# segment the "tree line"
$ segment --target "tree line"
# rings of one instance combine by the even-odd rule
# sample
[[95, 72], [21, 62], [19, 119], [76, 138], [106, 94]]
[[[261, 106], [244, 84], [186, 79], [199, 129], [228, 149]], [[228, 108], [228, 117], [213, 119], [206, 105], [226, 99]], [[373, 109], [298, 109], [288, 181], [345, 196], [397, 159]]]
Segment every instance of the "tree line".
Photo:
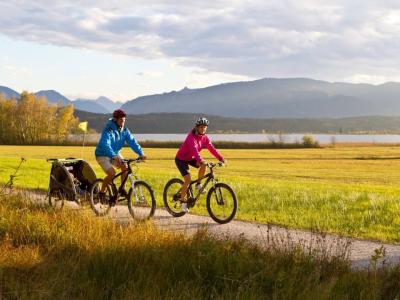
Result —
[[35, 144], [58, 143], [66, 142], [69, 134], [77, 132], [78, 128], [79, 119], [74, 116], [74, 107], [71, 105], [65, 106], [49, 104], [44, 97], [38, 97], [33, 93], [23, 92], [19, 98], [6, 99], [4, 95], [0, 94], [0, 144]]
[[[205, 116], [210, 120], [211, 124], [208, 130], [209, 133], [263, 133], [267, 134], [278, 133], [305, 133], [356, 134], [383, 134], [387, 133], [400, 134], [400, 117], [396, 116], [368, 116], [341, 118], [298, 119], [290, 118], [285, 119], [275, 118], [266, 119], [234, 118], [216, 116], [199, 113], [153, 113], [151, 114], [142, 114], [128, 115], [126, 122], [126, 126], [134, 133], [186, 133], [192, 128], [195, 121], [199, 116]], [[101, 132], [106, 122], [111, 116], [111, 114], [103, 114], [93, 113], [75, 110], [75, 116], [82, 120], [88, 121], [91, 129]]]

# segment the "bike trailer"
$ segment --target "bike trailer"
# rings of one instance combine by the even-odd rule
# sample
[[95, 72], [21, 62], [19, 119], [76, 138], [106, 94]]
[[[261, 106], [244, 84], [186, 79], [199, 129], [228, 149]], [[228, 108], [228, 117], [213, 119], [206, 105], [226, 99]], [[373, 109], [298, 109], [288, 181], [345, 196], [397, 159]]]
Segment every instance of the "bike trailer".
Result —
[[69, 201], [78, 201], [89, 193], [90, 187], [97, 178], [95, 173], [89, 163], [81, 159], [73, 158], [61, 158], [59, 159], [47, 159], [47, 161], [52, 163], [50, 175], [49, 189], [48, 192], [49, 196], [54, 196], [63, 198]]

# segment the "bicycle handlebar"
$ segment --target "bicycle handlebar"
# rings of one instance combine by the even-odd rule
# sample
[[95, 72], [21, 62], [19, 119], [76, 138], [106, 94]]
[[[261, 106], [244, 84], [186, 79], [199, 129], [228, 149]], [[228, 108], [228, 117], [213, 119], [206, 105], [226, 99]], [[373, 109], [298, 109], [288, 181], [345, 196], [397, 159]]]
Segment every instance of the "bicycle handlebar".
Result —
[[223, 167], [225, 164], [223, 162], [220, 162], [216, 163], [207, 163], [207, 166], [211, 169], [212, 169], [218, 166], [219, 167]]
[[129, 164], [133, 162], [136, 163], [140, 163], [146, 161], [140, 158], [135, 158], [137, 159], [125, 159], [121, 160], [125, 163], [128, 163]]

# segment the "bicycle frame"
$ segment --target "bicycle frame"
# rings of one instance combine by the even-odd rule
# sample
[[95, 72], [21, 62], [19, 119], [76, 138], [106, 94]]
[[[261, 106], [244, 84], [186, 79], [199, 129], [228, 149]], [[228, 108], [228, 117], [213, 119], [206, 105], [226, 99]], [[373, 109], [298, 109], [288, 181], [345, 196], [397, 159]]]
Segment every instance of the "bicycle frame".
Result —
[[[128, 169], [124, 171], [122, 171], [116, 174], [113, 178], [111, 182], [111, 185], [114, 190], [113, 192], [117, 194], [118, 195], [119, 194], [121, 190], [125, 185], [128, 180], [128, 178], [131, 182], [132, 187], [134, 187], [135, 183], [135, 182], [139, 180], [138, 176], [132, 171], [131, 165], [130, 164], [134, 161], [127, 160], [129, 161], [124, 161], [127, 163], [128, 167]], [[121, 179], [124, 173], [127, 173], [127, 175], [121, 183], [120, 187], [118, 188], [114, 181], [116, 179], [121, 176]]]
[[[209, 183], [211, 180], [213, 185], [213, 186], [219, 181], [214, 177], [214, 172], [213, 168], [217, 165], [212, 165], [210, 168], [209, 166], [210, 172], [205, 175], [201, 178], [196, 180], [191, 181], [188, 188], [189, 196], [195, 199], [191, 200], [192, 204], [193, 205], [197, 202], [201, 195], [201, 193]], [[194, 195], [192, 185], [199, 182], [199, 180], [204, 180], [202, 179], [206, 179], [206, 181], [202, 187], [198, 192], [195, 198]]]

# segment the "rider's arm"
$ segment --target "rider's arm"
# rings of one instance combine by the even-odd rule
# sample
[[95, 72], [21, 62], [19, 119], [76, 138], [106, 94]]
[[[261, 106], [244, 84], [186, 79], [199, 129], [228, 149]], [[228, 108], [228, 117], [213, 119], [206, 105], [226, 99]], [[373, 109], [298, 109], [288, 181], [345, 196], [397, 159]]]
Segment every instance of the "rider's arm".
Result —
[[111, 133], [107, 130], [103, 130], [99, 143], [101, 145], [105, 152], [107, 157], [113, 158], [114, 157], [118, 155], [112, 148], [111, 145]]
[[210, 139], [207, 136], [207, 148], [213, 156], [219, 160], [220, 161], [224, 161], [224, 158], [222, 156], [216, 149], [213, 145]]
[[130, 129], [126, 129], [126, 141], [133, 151], [141, 157], [144, 156], [144, 153], [141, 147], [137, 141], [134, 137], [133, 134], [128, 130]]
[[200, 155], [199, 151], [196, 145], [194, 137], [191, 134], [187, 137], [186, 142], [188, 146], [191, 150], [195, 158], [198, 163], [201, 163], [203, 160]]

